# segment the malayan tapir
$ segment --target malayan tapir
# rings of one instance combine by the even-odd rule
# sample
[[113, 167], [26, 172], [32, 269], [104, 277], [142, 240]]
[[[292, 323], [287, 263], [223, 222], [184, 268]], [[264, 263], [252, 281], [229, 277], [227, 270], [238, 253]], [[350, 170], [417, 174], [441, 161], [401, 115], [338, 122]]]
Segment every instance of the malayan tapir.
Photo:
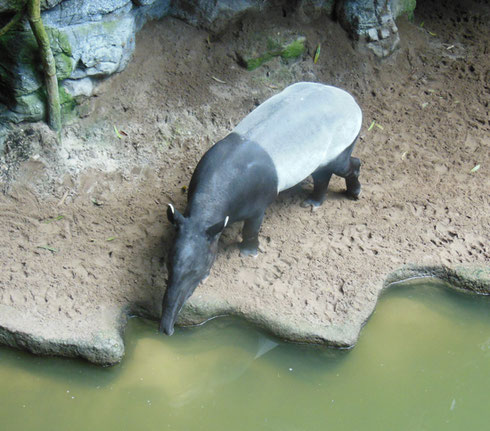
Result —
[[302, 206], [320, 206], [325, 199], [329, 181], [333, 173], [345, 179], [347, 194], [354, 198], [359, 196], [361, 189], [359, 181], [360, 159], [351, 156], [362, 122], [362, 112], [352, 96], [342, 89], [317, 83], [301, 82], [289, 86], [257, 107], [238, 124], [232, 132], [208, 150], [198, 164], [192, 176], [188, 189], [188, 203], [183, 216], [169, 203], [167, 210], [168, 219], [177, 229], [176, 238], [167, 260], [169, 273], [168, 285], [164, 296], [160, 329], [170, 336], [174, 331], [174, 324], [181, 307], [202, 280], [208, 275], [217, 253], [218, 240], [224, 228], [229, 224], [243, 220], [242, 242], [238, 245], [242, 255], [256, 255], [258, 251], [258, 234], [266, 209], [281, 191], [288, 189], [312, 175], [314, 184], [313, 192]]

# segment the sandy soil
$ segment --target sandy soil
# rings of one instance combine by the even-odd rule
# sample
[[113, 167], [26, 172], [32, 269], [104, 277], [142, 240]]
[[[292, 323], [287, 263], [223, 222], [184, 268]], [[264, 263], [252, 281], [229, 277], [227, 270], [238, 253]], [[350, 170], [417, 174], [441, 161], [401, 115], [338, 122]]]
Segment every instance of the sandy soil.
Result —
[[[406, 265], [444, 269], [473, 264], [488, 270], [490, 254], [489, 176], [490, 156], [490, 48], [489, 7], [483, 2], [465, 2], [448, 7], [426, 0], [417, 8], [414, 23], [400, 18], [401, 49], [391, 59], [381, 61], [354, 47], [338, 24], [324, 19], [311, 22], [273, 12], [256, 19], [245, 18], [217, 38], [172, 18], [148, 24], [138, 35], [134, 60], [124, 72], [102, 83], [96, 96], [83, 105], [86, 117], [64, 128], [61, 147], [45, 127], [24, 125], [8, 138], [8, 152], [1, 165], [4, 193], [0, 198], [0, 341], [40, 352], [83, 356], [96, 362], [115, 362], [124, 353], [120, 336], [127, 313], [158, 319], [166, 280], [165, 259], [173, 233], [164, 215], [167, 201], [185, 209], [185, 187], [200, 156], [258, 104], [291, 83], [304, 80], [323, 82], [344, 88], [355, 96], [364, 112], [364, 124], [354, 155], [362, 159], [361, 182], [364, 188], [360, 201], [345, 199], [343, 179], [333, 178], [327, 201], [315, 212], [299, 207], [311, 185], [310, 181], [282, 194], [268, 210], [261, 234], [261, 253], [257, 259], [239, 257], [236, 246], [241, 226], [229, 227], [222, 236], [219, 255], [207, 283], [198, 288], [181, 316], [181, 323], [195, 323], [214, 315], [230, 313], [246, 317], [285, 338], [347, 346], [355, 343], [360, 328], [371, 313], [388, 274]], [[237, 65], [235, 53], [258, 32], [288, 30], [307, 37], [308, 54], [292, 65], [275, 60], [250, 73]], [[319, 62], [313, 65], [312, 56], [318, 43], [323, 44]]]

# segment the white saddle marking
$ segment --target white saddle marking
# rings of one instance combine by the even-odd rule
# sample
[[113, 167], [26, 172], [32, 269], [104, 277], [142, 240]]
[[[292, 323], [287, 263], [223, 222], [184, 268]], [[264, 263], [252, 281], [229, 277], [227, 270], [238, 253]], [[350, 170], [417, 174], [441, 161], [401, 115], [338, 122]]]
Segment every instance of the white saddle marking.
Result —
[[345, 91], [338, 88], [316, 83], [301, 82], [292, 85], [263, 103], [243, 119], [233, 131], [246, 139], [257, 143], [269, 154], [275, 166], [278, 179], [278, 193], [291, 187], [302, 181], [318, 168], [327, 164], [334, 159], [346, 148], [353, 143], [360, 130], [362, 122], [362, 112], [352, 96]]

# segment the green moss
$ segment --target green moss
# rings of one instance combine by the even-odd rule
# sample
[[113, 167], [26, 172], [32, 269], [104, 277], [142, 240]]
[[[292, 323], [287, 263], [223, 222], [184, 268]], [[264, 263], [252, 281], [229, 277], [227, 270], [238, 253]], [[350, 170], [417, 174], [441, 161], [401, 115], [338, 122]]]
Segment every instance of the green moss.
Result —
[[[29, 94], [16, 97], [16, 103], [12, 110], [11, 120], [15, 122], [28, 120], [29, 121], [38, 121], [44, 119], [46, 114], [46, 92], [44, 87], [42, 87], [37, 90]], [[62, 116], [64, 123], [75, 116], [77, 104], [75, 100], [61, 85], [59, 88], [59, 94]]]
[[74, 63], [72, 57], [71, 58], [72, 52], [71, 46], [65, 33], [61, 30], [54, 28], [46, 28], [56, 65], [56, 73], [59, 81], [67, 78], [72, 74]]
[[282, 59], [287, 60], [295, 59], [304, 54], [306, 38], [304, 37], [299, 37], [291, 43], [285, 45], [276, 40], [268, 38], [267, 45], [268, 50], [264, 54], [250, 58], [242, 58], [242, 61], [247, 69], [247, 70], [251, 71], [259, 67], [266, 62], [271, 60], [272, 58], [280, 56]]
[[52, 44], [52, 48], [55, 46], [59, 52], [61, 52], [68, 56], [72, 56], [72, 51], [70, 43], [68, 37], [65, 32], [59, 29], [51, 28], [47, 28], [47, 31], [50, 36], [50, 43]]
[[75, 109], [77, 105], [75, 98], [68, 93], [62, 86], [59, 86], [59, 96], [63, 121], [67, 121], [75, 115]]
[[60, 86], [59, 89], [59, 97], [60, 103], [61, 105], [70, 104], [74, 104], [74, 98], [63, 88], [65, 87]]
[[305, 50], [305, 46], [306, 38], [302, 37], [301, 37], [296, 40], [285, 47], [284, 49], [281, 53], [281, 57], [286, 60], [293, 59], [297, 58], [303, 54]]
[[266, 62], [270, 60], [275, 56], [268, 53], [260, 57], [250, 59], [246, 61], [246, 66], [247, 70], [251, 71], [254, 70], [259, 67]]

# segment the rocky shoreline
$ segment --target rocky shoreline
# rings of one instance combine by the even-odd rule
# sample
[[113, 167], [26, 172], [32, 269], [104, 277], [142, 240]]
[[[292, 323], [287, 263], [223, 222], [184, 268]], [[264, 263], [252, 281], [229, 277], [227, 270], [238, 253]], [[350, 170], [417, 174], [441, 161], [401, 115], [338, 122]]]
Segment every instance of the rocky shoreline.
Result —
[[[27, 326], [25, 315], [15, 312], [15, 309], [0, 304], [0, 344], [28, 351], [38, 355], [60, 356], [85, 359], [95, 364], [104, 366], [116, 364], [124, 359], [124, 332], [129, 316], [124, 310], [104, 310], [95, 318], [98, 328], [88, 327], [65, 328], [62, 334], [56, 322], [29, 321]], [[292, 342], [318, 344], [336, 348], [354, 348], [363, 327], [376, 307], [376, 300], [374, 304], [366, 303], [365, 308], [358, 310], [354, 319], [330, 325], [320, 322], [315, 325], [297, 322], [292, 326], [291, 322], [275, 320], [274, 316], [259, 316], [251, 309], [249, 313], [229, 311], [226, 316], [237, 316], [257, 325], [262, 329], [283, 340]], [[410, 283], [444, 283], [441, 288], [452, 288], [470, 294], [490, 295], [490, 267], [463, 266], [453, 269], [445, 267], [423, 267], [411, 265], [392, 272], [385, 278], [384, 282], [380, 281], [378, 295], [386, 290]], [[213, 318], [224, 316], [222, 308], [210, 298], [202, 297], [198, 299], [192, 297], [184, 307], [178, 322], [181, 326], [199, 325]], [[140, 317], [150, 318], [155, 316], [145, 315]], [[48, 327], [53, 324], [55, 331]]]

